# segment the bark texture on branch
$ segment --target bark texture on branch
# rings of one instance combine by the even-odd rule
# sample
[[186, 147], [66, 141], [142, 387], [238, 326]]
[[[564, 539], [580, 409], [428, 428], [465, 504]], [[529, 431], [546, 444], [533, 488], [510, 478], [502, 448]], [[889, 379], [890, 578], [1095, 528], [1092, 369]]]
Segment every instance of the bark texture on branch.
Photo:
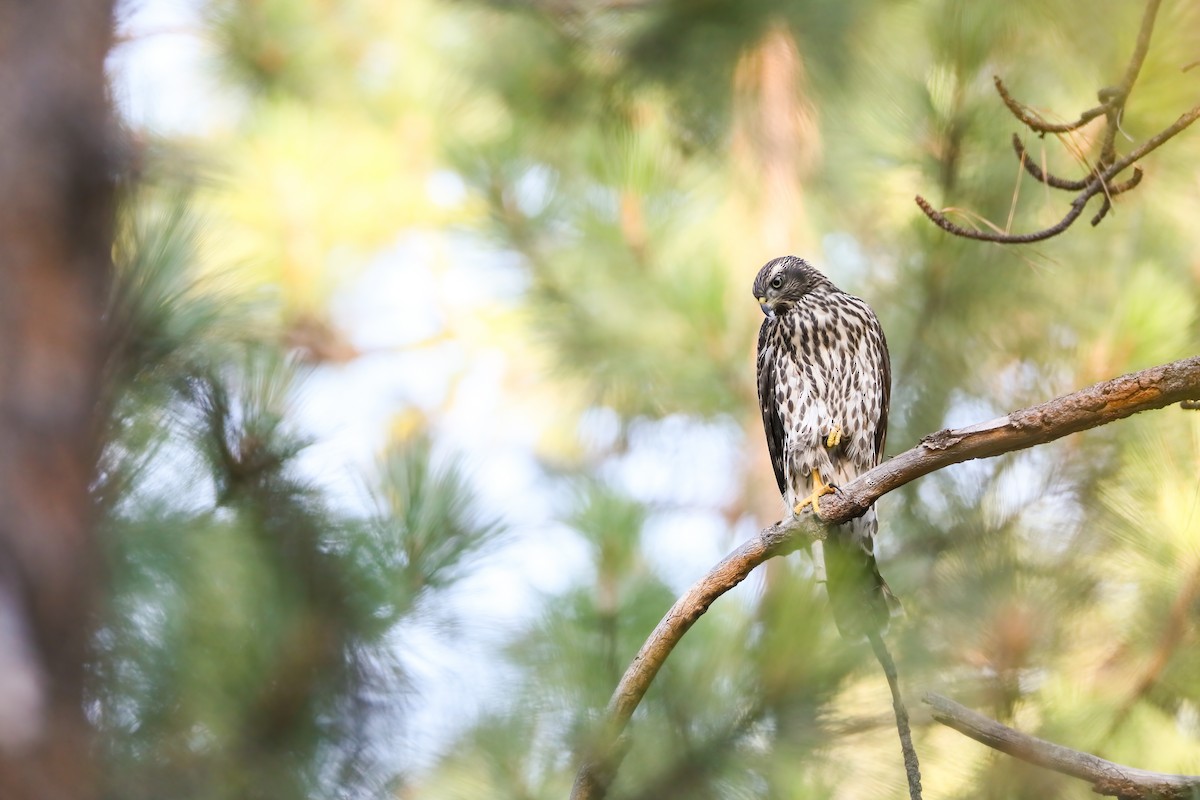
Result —
[[1125, 766], [1082, 752], [1019, 732], [940, 695], [927, 693], [922, 700], [931, 708], [935, 720], [987, 746], [1032, 764], [1087, 781], [1097, 794], [1122, 798], [1161, 798], [1165, 800], [1190, 800], [1200, 794], [1200, 776], [1177, 775], [1153, 772]]
[[582, 758], [571, 795], [575, 800], [603, 798], [623, 755], [622, 736], [627, 723], [667, 657], [686, 632], [718, 597], [744, 580], [752, 569], [775, 555], [783, 555], [824, 536], [823, 524], [838, 524], [861, 515], [883, 495], [929, 473], [963, 461], [991, 457], [1053, 441], [1067, 435], [1114, 422], [1140, 412], [1200, 398], [1200, 355], [1133, 373], [985, 422], [963, 428], [942, 430], [924, 437], [919, 444], [865, 473], [821, 500], [821, 520], [810, 513], [769, 526], [724, 559], [677, 601], [647, 639], [619, 683], [607, 707], [603, 723]]
[[111, 38], [111, 0], [0, 0], [0, 271], [0, 795], [4, 800], [86, 798], [95, 796], [89, 728], [83, 713], [84, 664], [89, 638], [97, 559], [92, 537], [92, 508], [89, 492], [96, 461], [98, 405], [112, 239], [114, 155], [104, 65]]
[[1101, 426], [1143, 411], [1156, 409], [1200, 397], [1200, 355], [1119, 377], [1029, 408], [1018, 410], [997, 419], [958, 429], [945, 429], [924, 437], [917, 446], [896, 456], [844, 486], [836, 494], [821, 499], [822, 519], [829, 523], [839, 523], [861, 515], [881, 496], [917, 478], [950, 465], [973, 459], [986, 458], [1043, 444], [1073, 433]]

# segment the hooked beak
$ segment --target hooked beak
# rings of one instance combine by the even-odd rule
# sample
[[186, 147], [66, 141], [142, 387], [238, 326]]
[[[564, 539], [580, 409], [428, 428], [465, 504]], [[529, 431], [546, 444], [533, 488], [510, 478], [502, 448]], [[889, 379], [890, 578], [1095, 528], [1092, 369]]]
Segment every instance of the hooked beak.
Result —
[[760, 308], [765, 316], [770, 320], [774, 320], [776, 316], [774, 308], [768, 304], [766, 298], [759, 297], [755, 299], [759, 301]]

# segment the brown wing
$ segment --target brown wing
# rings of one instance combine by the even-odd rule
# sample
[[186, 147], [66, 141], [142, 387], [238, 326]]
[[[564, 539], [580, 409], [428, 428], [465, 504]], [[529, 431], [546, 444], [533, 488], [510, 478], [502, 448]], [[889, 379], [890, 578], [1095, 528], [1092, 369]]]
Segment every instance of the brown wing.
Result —
[[760, 328], [757, 347], [757, 385], [760, 410], [762, 415], [769, 453], [780, 493], [786, 497], [786, 488], [784, 468], [785, 436], [784, 427], [777, 407], [775, 382], [777, 374], [776, 363], [779, 354], [772, 349], [765, 349], [771, 320], [767, 319], [763, 322]]
[[880, 415], [874, 436], [875, 450], [875, 464], [881, 463], [883, 457], [888, 428], [891, 387], [891, 377], [890, 356], [883, 328], [872, 313], [871, 321], [870, 334], [878, 338], [877, 357], [877, 373], [880, 390]]

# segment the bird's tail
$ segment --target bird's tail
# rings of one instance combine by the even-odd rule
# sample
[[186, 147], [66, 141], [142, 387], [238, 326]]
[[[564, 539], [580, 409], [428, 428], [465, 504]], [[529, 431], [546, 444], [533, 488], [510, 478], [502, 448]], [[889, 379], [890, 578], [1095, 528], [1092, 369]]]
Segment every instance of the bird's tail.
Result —
[[877, 528], [877, 519], [873, 507], [863, 516], [841, 525], [831, 527], [823, 546], [826, 587], [833, 618], [841, 634], [848, 639], [858, 639], [872, 633], [883, 634], [887, 629], [892, 613], [899, 610], [899, 603], [878, 570], [873, 551], [874, 534]]

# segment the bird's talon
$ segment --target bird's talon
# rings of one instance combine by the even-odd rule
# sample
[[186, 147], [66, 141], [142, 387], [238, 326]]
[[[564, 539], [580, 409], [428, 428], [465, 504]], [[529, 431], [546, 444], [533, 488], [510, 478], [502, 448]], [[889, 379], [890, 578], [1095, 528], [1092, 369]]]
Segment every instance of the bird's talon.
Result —
[[836, 487], [830, 484], [825, 483], [819, 471], [815, 469], [813, 471], [813, 491], [811, 495], [802, 502], [796, 505], [793, 510], [794, 514], [798, 517], [806, 506], [812, 505], [813, 513], [820, 518], [819, 498], [826, 495], [836, 492]]
[[831, 449], [835, 448], [840, 444], [842, 437], [842, 431], [840, 427], [835, 425], [827, 437], [826, 442], [826, 448]]

